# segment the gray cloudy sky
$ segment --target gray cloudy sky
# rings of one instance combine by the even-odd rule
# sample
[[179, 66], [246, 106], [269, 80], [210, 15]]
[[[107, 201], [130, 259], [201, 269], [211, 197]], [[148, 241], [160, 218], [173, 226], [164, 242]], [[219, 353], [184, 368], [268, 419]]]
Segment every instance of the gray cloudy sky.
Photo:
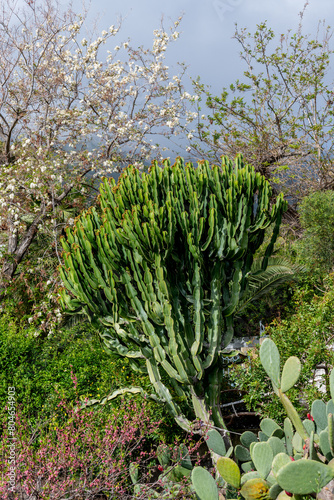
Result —
[[[88, 21], [97, 15], [100, 19], [99, 24], [102, 30], [117, 22], [117, 18], [122, 17], [121, 41], [130, 38], [137, 45], [150, 46], [153, 38], [152, 31], [159, 27], [163, 15], [165, 28], [170, 26], [179, 15], [183, 14], [183, 19], [179, 29], [181, 36], [170, 48], [167, 57], [167, 64], [176, 69], [176, 62], [184, 62], [189, 66], [188, 74], [193, 77], [200, 75], [203, 83], [208, 83], [217, 94], [224, 85], [232, 83], [236, 78], [241, 77], [243, 68], [240, 61], [238, 43], [231, 39], [237, 22], [239, 27], [246, 27], [253, 32], [257, 24], [265, 20], [278, 34], [285, 33], [289, 28], [296, 29], [299, 19], [298, 14], [305, 4], [305, 0], [171, 0], [92, 0]], [[319, 20], [324, 20], [334, 28], [334, 11], [333, 0], [310, 0], [304, 19], [305, 31], [314, 33]], [[82, 8], [81, 0], [74, 0], [73, 8], [79, 12]]]

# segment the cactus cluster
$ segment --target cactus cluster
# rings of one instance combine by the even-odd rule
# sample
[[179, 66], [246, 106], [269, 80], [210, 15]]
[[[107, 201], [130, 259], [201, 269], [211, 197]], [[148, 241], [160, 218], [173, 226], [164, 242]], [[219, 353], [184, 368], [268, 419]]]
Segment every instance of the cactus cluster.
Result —
[[330, 390], [332, 398], [327, 404], [320, 400], [314, 401], [307, 419], [302, 421], [286, 393], [298, 380], [301, 366], [299, 359], [293, 356], [287, 360], [281, 374], [280, 367], [280, 357], [277, 347], [271, 339], [264, 339], [260, 349], [261, 362], [272, 383], [274, 391], [280, 399], [287, 414], [282, 428], [273, 420], [269, 418], [262, 419], [258, 434], [246, 430], [240, 437], [240, 444], [234, 448], [235, 461], [224, 455], [217, 460], [217, 469], [222, 478], [240, 492], [246, 500], [261, 499], [284, 499], [292, 496], [296, 499], [307, 496], [313, 496], [328, 490], [332, 499], [334, 486], [327, 486], [334, 478], [334, 434], [333, 430], [334, 398], [334, 370], [330, 376]]
[[[219, 396], [223, 369], [220, 352], [231, 341], [233, 334], [233, 315], [242, 296], [246, 291], [254, 254], [263, 241], [266, 228], [271, 224], [275, 227], [262, 264], [265, 269], [277, 236], [282, 214], [286, 206], [281, 195], [272, 204], [270, 184], [239, 156], [234, 164], [225, 157], [220, 168], [201, 161], [196, 168], [179, 158], [172, 167], [166, 160], [162, 168], [155, 162], [147, 174], [141, 174], [133, 165], [124, 170], [117, 183], [112, 179], [105, 179], [100, 189], [99, 208], [92, 207], [80, 215], [73, 228], [66, 228], [67, 238], [62, 239], [64, 266], [59, 270], [67, 293], [62, 291], [62, 305], [69, 312], [84, 313], [97, 328], [108, 350], [115, 355], [129, 358], [133, 368], [147, 371], [158, 398], [165, 403], [179, 424], [188, 431], [192, 424], [183, 416], [175, 398], [188, 401], [196, 417], [207, 423], [211, 414], [216, 425], [224, 426], [219, 410]], [[175, 396], [161, 381], [161, 371], [168, 373]], [[132, 392], [140, 392], [140, 388], [131, 388]]]
[[[150, 488], [149, 496], [147, 491], [147, 496], [151, 499], [157, 498], [162, 499], [172, 497], [169, 495], [173, 494], [173, 498], [179, 494], [183, 487], [183, 479], [190, 477], [191, 471], [193, 467], [192, 464], [187, 447], [181, 444], [180, 446], [175, 447], [176, 456], [174, 462], [172, 459], [172, 451], [168, 446], [164, 445], [159, 446], [156, 453], [159, 463], [158, 470], [161, 472], [157, 479], [159, 486], [162, 491], [156, 491], [152, 488]], [[134, 498], [138, 497], [142, 498], [143, 492], [148, 486], [140, 482], [139, 469], [138, 463], [131, 463], [129, 469], [130, 476], [134, 487]]]
[[[158, 484], [164, 491], [157, 492], [152, 487], [150, 490], [150, 498], [171, 498], [172, 491], [177, 499], [177, 495], [184, 487], [184, 478], [191, 478], [193, 483], [189, 485], [189, 493], [196, 491], [197, 495], [203, 500], [215, 500], [215, 493], [218, 493], [217, 484], [222, 487], [224, 482], [218, 475], [215, 480], [208, 471], [202, 467], [193, 466], [187, 446], [183, 444], [174, 447], [174, 453], [167, 445], [163, 444], [158, 447], [156, 454], [159, 464], [158, 469], [161, 473], [158, 477]], [[233, 451], [233, 446], [226, 450], [224, 441], [220, 433], [214, 429], [210, 429], [206, 435], [207, 441], [207, 445], [211, 453], [216, 454], [218, 458], [222, 456], [229, 457]], [[140, 497], [145, 489], [145, 484], [140, 483], [139, 471], [139, 467], [137, 463], [131, 463], [129, 470], [130, 475], [134, 488], [134, 494]]]

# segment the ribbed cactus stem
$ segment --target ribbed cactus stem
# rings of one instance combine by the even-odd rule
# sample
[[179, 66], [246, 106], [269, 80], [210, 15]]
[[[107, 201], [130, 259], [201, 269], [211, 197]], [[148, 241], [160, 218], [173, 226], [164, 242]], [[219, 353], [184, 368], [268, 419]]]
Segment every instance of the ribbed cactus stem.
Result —
[[174, 393], [188, 401], [193, 410], [193, 416], [207, 423], [209, 414], [216, 426], [224, 426], [220, 412], [219, 399], [223, 368], [220, 352], [233, 338], [233, 317], [241, 297], [246, 292], [254, 254], [263, 242], [266, 230], [271, 224], [275, 227], [263, 265], [277, 237], [281, 216], [287, 205], [280, 194], [272, 204], [270, 184], [239, 156], [234, 163], [224, 157], [221, 166], [211, 166], [205, 160], [196, 167], [179, 157], [172, 167], [167, 160], [163, 162], [163, 168], [154, 162], [147, 173], [140, 174], [137, 168], [130, 166], [124, 170], [117, 183], [114, 179], [105, 179], [100, 187], [99, 205], [82, 213], [75, 222], [75, 227], [66, 229], [67, 239], [62, 239], [64, 264], [60, 272], [68, 294], [62, 291], [62, 304], [68, 311], [85, 313], [98, 330], [107, 348], [115, 355], [128, 357], [135, 368], [147, 371], [155, 391], [181, 426], [189, 430], [192, 424], [183, 415], [170, 390], [162, 382], [163, 371], [170, 378]]
[[333, 414], [331, 413], [329, 413], [327, 419], [328, 417], [328, 428], [329, 442], [332, 455], [334, 456], [334, 423]]

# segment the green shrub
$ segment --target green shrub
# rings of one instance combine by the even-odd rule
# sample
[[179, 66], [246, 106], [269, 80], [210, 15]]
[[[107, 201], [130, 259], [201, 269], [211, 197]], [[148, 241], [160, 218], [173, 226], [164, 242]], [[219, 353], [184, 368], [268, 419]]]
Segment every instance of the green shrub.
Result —
[[[10, 315], [3, 315], [0, 320], [0, 408], [4, 408], [6, 403], [8, 386], [14, 386], [16, 390], [17, 403], [21, 405], [24, 416], [28, 417], [33, 425], [39, 421], [43, 421], [57, 413], [57, 406], [60, 396], [72, 401], [89, 399], [98, 395], [105, 396], [114, 390], [130, 384], [140, 385], [147, 391], [149, 387], [148, 377], [133, 372], [127, 359], [121, 360], [110, 359], [90, 325], [78, 325], [70, 329], [63, 329], [56, 332], [52, 337], [44, 339], [35, 336], [37, 332], [34, 327], [21, 327]], [[172, 421], [165, 413], [164, 408], [150, 401], [149, 406], [153, 420], [159, 420], [163, 417], [162, 433], [166, 436], [171, 434], [175, 435], [175, 425], [171, 425]], [[106, 412], [110, 412], [114, 408], [118, 408], [120, 402], [114, 401], [106, 408]], [[78, 381], [76, 390], [73, 381], [74, 375]]]
[[301, 239], [296, 246], [300, 261], [304, 264], [313, 272], [323, 274], [333, 271], [334, 267], [334, 191], [325, 191], [323, 192], [316, 192], [303, 199], [299, 209], [301, 225], [304, 231]]

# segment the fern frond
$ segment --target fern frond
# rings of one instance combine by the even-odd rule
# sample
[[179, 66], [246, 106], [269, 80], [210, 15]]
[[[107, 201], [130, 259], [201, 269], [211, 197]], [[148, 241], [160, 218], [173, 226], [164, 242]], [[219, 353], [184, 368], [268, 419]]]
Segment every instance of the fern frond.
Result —
[[304, 270], [303, 266], [292, 265], [290, 262], [285, 259], [278, 257], [273, 257], [269, 259], [267, 268], [263, 271], [261, 267], [262, 262], [260, 260], [254, 262], [248, 281], [249, 285], [248, 289], [239, 302], [237, 314], [238, 314], [248, 306], [253, 301], [268, 293], [279, 285], [286, 282], [295, 280], [300, 273]]

